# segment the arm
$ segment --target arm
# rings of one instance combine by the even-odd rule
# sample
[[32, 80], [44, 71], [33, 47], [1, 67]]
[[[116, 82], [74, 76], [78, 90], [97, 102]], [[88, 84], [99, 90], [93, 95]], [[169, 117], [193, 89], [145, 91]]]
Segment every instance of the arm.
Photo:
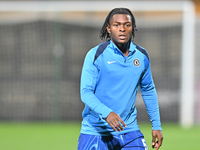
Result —
[[109, 108], [102, 103], [100, 101], [95, 95], [95, 90], [98, 80], [99, 76], [99, 72], [101, 64], [101, 62], [100, 61], [96, 61], [94, 65], [93, 61], [94, 55], [93, 56], [91, 50], [87, 55], [85, 59], [82, 71], [81, 80], [81, 98], [84, 103], [88, 106], [89, 106], [91, 110], [92, 110], [96, 113], [103, 119], [107, 121], [109, 125], [113, 128], [113, 130], [117, 132], [118, 131], [124, 130], [121, 124], [125, 127], [126, 127], [126, 125], [123, 121], [118, 114], [115, 113]]
[[142, 96], [145, 104], [146, 106], [147, 112], [149, 116], [150, 120], [152, 124], [152, 130], [162, 130], [161, 126], [159, 110], [159, 106], [158, 103], [156, 90], [154, 85], [151, 73], [150, 66], [146, 71], [142, 78], [140, 87], [141, 87]]
[[[157, 149], [158, 150], [158, 149], [162, 144], [163, 137], [162, 132], [161, 124], [160, 120], [159, 107], [157, 97], [157, 95], [151, 72], [150, 65], [149, 61], [148, 60], [146, 64], [147, 68], [146, 71], [143, 76], [141, 80], [141, 86], [140, 84], [143, 99], [146, 106], [147, 112], [149, 116], [150, 120], [152, 124], [152, 147]], [[156, 140], [157, 138], [158, 142], [156, 144]]]
[[98, 64], [93, 64], [94, 54], [94, 50], [90, 51], [89, 51], [85, 58], [85, 59], [82, 70], [81, 79], [80, 94], [81, 92], [81, 99], [86, 105], [90, 107], [90, 109], [99, 115], [100, 117], [105, 119], [112, 110], [106, 106], [102, 103], [100, 101], [95, 95], [95, 91], [96, 85], [98, 81], [99, 75], [99, 71]]

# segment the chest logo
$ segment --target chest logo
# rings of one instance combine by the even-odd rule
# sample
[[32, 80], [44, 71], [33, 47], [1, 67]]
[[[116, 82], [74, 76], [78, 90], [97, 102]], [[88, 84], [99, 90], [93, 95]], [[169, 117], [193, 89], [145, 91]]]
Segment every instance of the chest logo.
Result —
[[140, 63], [139, 59], [134, 59], [133, 63], [137, 68], [140, 64]]
[[111, 64], [117, 62], [115, 61], [109, 61], [106, 63]]

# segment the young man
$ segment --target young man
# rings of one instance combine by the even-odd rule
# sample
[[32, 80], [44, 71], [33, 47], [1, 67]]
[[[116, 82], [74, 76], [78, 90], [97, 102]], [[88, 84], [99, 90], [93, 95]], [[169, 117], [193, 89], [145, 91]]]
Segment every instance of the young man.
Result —
[[136, 26], [134, 17], [130, 10], [125, 8], [114, 8], [108, 15], [101, 30], [100, 37], [107, 40], [107, 41], [95, 47], [89, 51], [85, 58], [81, 78], [81, 85], [80, 89], [81, 95], [81, 100], [86, 104], [82, 114], [83, 118], [80, 137], [79, 136], [78, 150], [147, 150], [147, 146], [145, 142], [144, 137], [137, 124], [137, 111], [135, 107], [136, 96], [139, 86], [152, 124], [152, 146], [158, 150], [162, 143], [163, 138], [156, 91], [153, 81], [151, 73], [149, 56], [145, 49], [133, 43], [132, 41], [135, 35]]

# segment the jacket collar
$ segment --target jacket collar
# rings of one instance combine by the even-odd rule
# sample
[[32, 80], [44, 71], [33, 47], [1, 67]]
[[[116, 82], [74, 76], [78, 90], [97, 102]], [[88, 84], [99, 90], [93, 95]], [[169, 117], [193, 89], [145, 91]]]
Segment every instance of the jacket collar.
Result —
[[[130, 53], [134, 52], [136, 47], [136, 44], [135, 44], [131, 41], [130, 45], [129, 50]], [[110, 41], [110, 47], [121, 52], [117, 46], [113, 43], [111, 39], [109, 39]]]

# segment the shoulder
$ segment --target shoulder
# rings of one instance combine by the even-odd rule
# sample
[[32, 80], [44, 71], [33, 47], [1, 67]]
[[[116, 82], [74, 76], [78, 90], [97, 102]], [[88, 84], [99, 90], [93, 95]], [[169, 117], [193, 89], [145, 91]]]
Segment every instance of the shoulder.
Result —
[[94, 57], [94, 61], [93, 61], [94, 63], [97, 59], [104, 51], [110, 43], [110, 40], [106, 41], [102, 43], [98, 46]]
[[142, 47], [141, 46], [136, 44], [136, 47], [137, 51], [144, 55], [148, 60], [149, 62], [150, 60], [149, 55], [146, 49]]
[[150, 58], [148, 53], [147, 50], [139, 45], [136, 44], [136, 49], [135, 47], [137, 54], [139, 54], [143, 59], [143, 60], [145, 68], [146, 69], [150, 67]]
[[98, 45], [89, 50], [87, 54], [86, 55], [85, 59], [87, 59], [88, 61], [88, 59], [94, 63], [97, 59], [103, 52], [107, 47], [110, 43], [110, 41], [106, 41], [102, 43], [101, 43]]

